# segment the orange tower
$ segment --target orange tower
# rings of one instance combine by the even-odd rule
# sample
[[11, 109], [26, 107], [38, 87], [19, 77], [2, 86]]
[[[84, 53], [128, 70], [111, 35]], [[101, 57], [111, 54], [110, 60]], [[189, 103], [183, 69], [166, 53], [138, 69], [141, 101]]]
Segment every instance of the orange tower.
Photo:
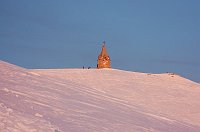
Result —
[[97, 66], [98, 69], [103, 68], [111, 68], [110, 62], [110, 58], [107, 52], [106, 51], [105, 41], [104, 43], [103, 41], [102, 50], [99, 56], [98, 55]]

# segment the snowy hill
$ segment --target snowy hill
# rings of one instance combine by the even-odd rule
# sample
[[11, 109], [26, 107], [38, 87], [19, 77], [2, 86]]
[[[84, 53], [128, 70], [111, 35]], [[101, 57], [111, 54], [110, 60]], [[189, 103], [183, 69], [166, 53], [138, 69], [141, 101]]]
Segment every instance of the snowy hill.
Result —
[[47, 69], [29, 70], [1, 61], [0, 62], [0, 131], [20, 131], [27, 131], [31, 132], [38, 131], [63, 131], [79, 131], [83, 132], [94, 131], [183, 131], [200, 131], [200, 84], [191, 81], [174, 74], [151, 74], [131, 72], [114, 69]]

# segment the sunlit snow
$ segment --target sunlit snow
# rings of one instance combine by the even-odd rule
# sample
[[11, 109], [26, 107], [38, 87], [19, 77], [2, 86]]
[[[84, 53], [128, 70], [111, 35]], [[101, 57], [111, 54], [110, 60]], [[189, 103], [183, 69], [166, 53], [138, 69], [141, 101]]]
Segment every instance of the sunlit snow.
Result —
[[107, 131], [113, 132], [114, 131], [124, 132], [137, 131], [177, 131], [196, 132], [200, 131], [200, 84], [188, 80], [178, 75], [169, 73], [161, 74], [152, 74], [131, 72], [114, 69], [36, 69], [29, 70], [1, 61], [0, 62], [0, 131], [4, 132], [20, 132], [24, 131], [31, 132], [41, 131], [64, 132], [68, 131], [72, 132]]

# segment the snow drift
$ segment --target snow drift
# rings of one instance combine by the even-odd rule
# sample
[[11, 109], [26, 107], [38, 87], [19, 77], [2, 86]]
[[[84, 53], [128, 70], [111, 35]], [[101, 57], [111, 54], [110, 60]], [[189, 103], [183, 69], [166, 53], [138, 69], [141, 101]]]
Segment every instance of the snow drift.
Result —
[[0, 62], [0, 131], [20, 131], [27, 131], [31, 132], [38, 131], [87, 131], [173, 131], [200, 131], [200, 84], [191, 81], [174, 74], [151, 74], [131, 72], [114, 69], [45, 69], [29, 70], [1, 61]]

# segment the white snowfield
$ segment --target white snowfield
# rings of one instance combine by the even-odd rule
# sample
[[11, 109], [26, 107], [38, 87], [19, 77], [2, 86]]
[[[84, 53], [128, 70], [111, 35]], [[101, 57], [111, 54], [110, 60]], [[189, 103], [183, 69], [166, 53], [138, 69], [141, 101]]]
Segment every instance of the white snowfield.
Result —
[[29, 70], [1, 61], [0, 62], [0, 132], [86, 132], [93, 132], [97, 131], [112, 132], [121, 132], [150, 131], [155, 132], [159, 131], [174, 132], [200, 132], [200, 84], [196, 83], [174, 74], [152, 74], [131, 72], [114, 69], [47, 69]]

